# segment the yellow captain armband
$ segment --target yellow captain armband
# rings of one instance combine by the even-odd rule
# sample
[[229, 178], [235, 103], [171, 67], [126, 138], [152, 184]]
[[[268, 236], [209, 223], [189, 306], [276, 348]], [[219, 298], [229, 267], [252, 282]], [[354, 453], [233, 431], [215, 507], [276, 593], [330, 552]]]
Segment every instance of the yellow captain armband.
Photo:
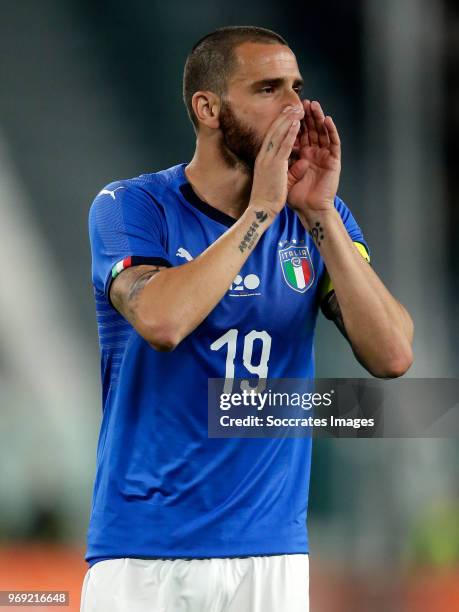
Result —
[[353, 243], [362, 256], [367, 262], [368, 263], [370, 263], [370, 257], [368, 252], [364, 244], [355, 241]]
[[[321, 282], [320, 293], [320, 303], [322, 303], [334, 290], [332, 282], [326, 269]], [[355, 241], [353, 243], [363, 258], [370, 264], [370, 257], [365, 245], [359, 242]]]

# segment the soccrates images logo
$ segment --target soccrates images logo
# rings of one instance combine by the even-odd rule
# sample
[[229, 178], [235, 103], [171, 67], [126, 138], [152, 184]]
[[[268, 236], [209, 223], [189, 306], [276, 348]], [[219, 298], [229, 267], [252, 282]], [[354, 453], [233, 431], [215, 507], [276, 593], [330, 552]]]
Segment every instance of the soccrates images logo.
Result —
[[295, 247], [289, 246], [278, 251], [282, 270], [285, 281], [290, 288], [298, 292], [303, 293], [307, 291], [312, 285], [314, 281], [314, 271], [311, 258], [307, 247]]

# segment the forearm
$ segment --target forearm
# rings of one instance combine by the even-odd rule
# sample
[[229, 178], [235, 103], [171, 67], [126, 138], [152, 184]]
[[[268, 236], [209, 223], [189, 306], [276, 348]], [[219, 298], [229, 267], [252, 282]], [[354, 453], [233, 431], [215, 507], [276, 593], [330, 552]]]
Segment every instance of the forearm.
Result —
[[324, 260], [334, 288], [341, 312], [346, 332], [354, 351], [364, 366], [375, 376], [389, 377], [402, 375], [412, 363], [412, 350], [413, 326], [411, 318], [405, 309], [390, 293], [373, 270], [361, 256], [353, 244], [336, 210], [332, 210], [310, 214], [307, 219], [299, 215], [306, 228], [312, 227], [312, 234]]
[[139, 297], [137, 312], [143, 327], [154, 340], [160, 338], [165, 345], [174, 346], [195, 329], [215, 307], [225, 294], [234, 279], [255, 247], [262, 235], [271, 224], [272, 218], [259, 206], [251, 204], [238, 221], [215, 242], [195, 259], [183, 265], [163, 270], [148, 281]]

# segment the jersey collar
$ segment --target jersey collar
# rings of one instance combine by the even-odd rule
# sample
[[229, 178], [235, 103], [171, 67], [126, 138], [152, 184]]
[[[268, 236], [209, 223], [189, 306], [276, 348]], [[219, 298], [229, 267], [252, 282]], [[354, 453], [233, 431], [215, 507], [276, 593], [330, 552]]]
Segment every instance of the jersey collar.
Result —
[[190, 204], [208, 217], [230, 228], [237, 220], [200, 199], [193, 189], [186, 176], [185, 171], [185, 164], [181, 164], [180, 169], [181, 169], [182, 181], [179, 187], [181, 193], [188, 203]]

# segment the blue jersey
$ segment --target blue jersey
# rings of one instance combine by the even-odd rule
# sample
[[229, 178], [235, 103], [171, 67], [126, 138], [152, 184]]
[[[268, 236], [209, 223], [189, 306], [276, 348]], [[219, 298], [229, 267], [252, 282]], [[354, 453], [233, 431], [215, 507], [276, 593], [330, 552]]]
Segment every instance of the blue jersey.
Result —
[[[97, 463], [86, 558], [91, 565], [100, 560], [119, 557], [156, 558], [198, 558], [308, 553], [306, 522], [311, 454], [311, 438], [255, 439], [209, 439], [207, 428], [207, 378], [312, 378], [314, 374], [313, 338], [319, 302], [319, 284], [324, 274], [324, 263], [312, 240], [294, 212], [286, 206], [265, 233], [219, 303], [202, 323], [171, 352], [156, 352], [112, 306], [108, 294], [112, 279], [128, 266], [147, 263], [168, 266], [181, 266], [205, 250], [235, 223], [234, 219], [200, 200], [190, 186], [182, 164], [160, 172], [110, 184], [99, 193], [90, 209], [89, 226], [92, 254], [92, 276], [96, 305], [101, 356], [103, 414], [97, 451]], [[352, 239], [364, 244], [363, 235], [345, 204], [337, 197], [334, 203]]]

